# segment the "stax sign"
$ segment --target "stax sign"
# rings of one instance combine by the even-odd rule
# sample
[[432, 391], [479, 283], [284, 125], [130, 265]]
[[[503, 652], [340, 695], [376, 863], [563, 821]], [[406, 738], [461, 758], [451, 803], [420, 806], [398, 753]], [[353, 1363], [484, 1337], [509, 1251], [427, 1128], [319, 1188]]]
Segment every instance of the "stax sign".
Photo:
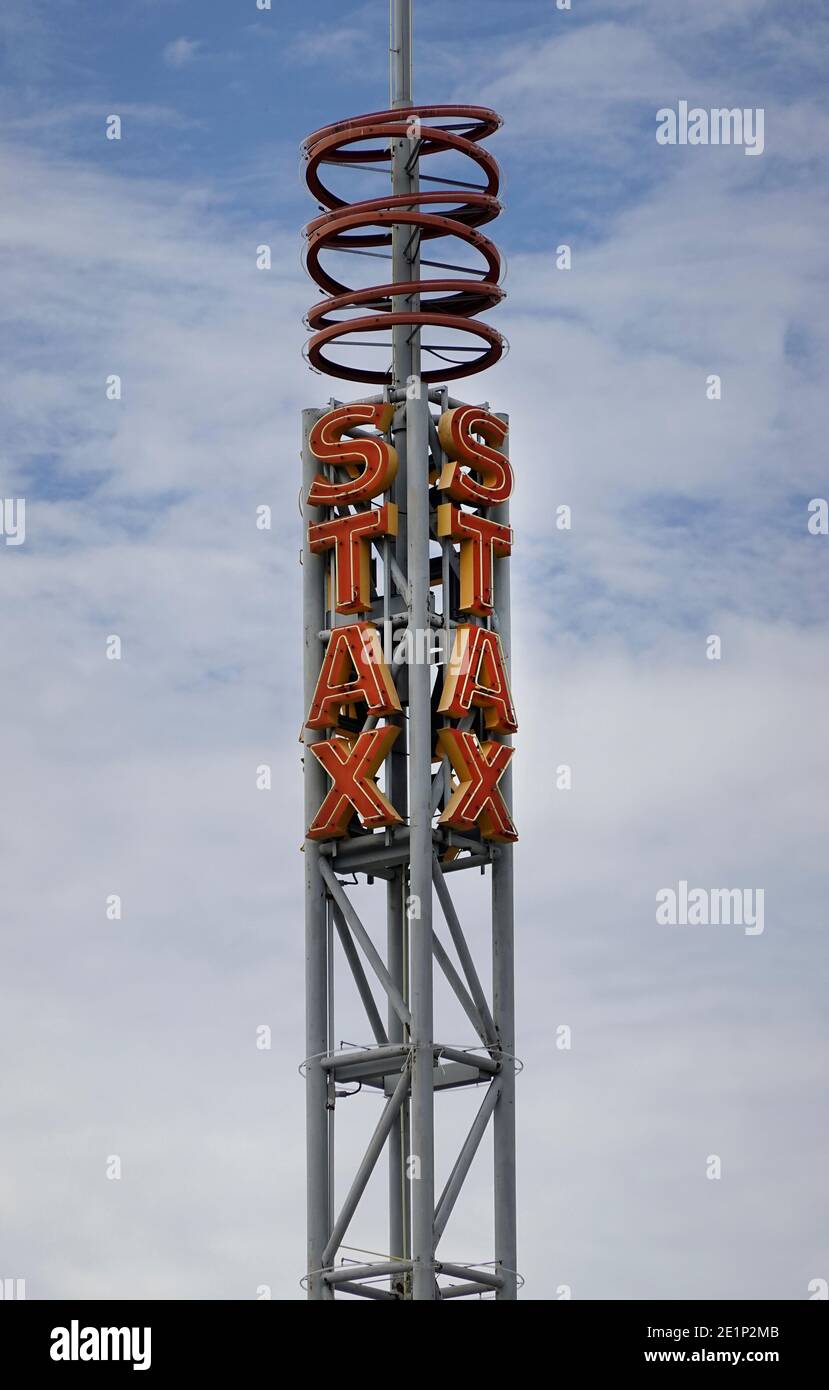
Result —
[[[355, 725], [402, 714], [400, 702], [375, 624], [361, 616], [371, 610], [371, 543], [397, 534], [397, 506], [384, 498], [399, 468], [397, 452], [382, 436], [391, 427], [393, 404], [346, 404], [330, 411], [315, 424], [309, 440], [313, 456], [330, 468], [334, 480], [318, 472], [306, 496], [309, 506], [332, 509], [331, 518], [308, 526], [308, 544], [312, 553], [334, 552], [329, 606], [356, 620], [331, 631], [305, 727], [330, 735], [307, 746], [329, 777], [332, 785], [307, 831], [308, 838], [322, 841], [345, 836], [355, 812], [367, 830], [398, 825], [403, 820], [376, 783], [378, 771], [399, 734], [398, 724], [386, 723], [355, 732]], [[460, 612], [472, 620], [457, 623], [437, 713], [457, 722], [479, 710], [487, 733], [509, 735], [518, 730], [501, 640], [495, 631], [473, 620], [490, 618], [496, 605], [493, 584], [494, 558], [510, 556], [512, 529], [490, 519], [486, 510], [508, 501], [514, 480], [509, 461], [497, 446], [503, 443], [508, 429], [500, 419], [477, 406], [463, 405], [443, 412], [438, 428], [439, 443], [448, 459], [435, 483], [445, 500], [437, 506], [437, 537], [460, 542]], [[438, 823], [464, 832], [477, 828], [484, 839], [509, 843], [518, 837], [498, 784], [512, 758], [513, 748], [494, 738], [481, 742], [475, 732], [447, 725], [438, 729], [434, 760], [448, 758], [454, 774], [452, 793]], [[379, 434], [343, 437], [346, 430], [373, 425]]]

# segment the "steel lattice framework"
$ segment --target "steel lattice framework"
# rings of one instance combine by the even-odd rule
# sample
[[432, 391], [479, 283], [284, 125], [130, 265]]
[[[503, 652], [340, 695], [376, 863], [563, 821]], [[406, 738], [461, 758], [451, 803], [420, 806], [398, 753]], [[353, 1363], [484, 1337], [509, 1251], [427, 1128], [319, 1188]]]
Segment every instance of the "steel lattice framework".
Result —
[[[510, 650], [509, 502], [489, 508], [491, 574], [480, 614], [463, 605], [457, 534], [434, 484], [449, 462], [441, 421], [463, 407], [445, 384], [495, 364], [505, 347], [500, 334], [474, 317], [501, 300], [499, 251], [480, 229], [500, 212], [498, 166], [481, 144], [501, 124], [493, 112], [474, 107], [415, 107], [411, 86], [412, 0], [392, 0], [392, 109], [337, 123], [309, 137], [305, 147], [307, 182], [322, 211], [307, 229], [307, 268], [327, 296], [309, 312], [308, 360], [318, 371], [383, 387], [381, 393], [349, 404], [376, 407], [375, 427], [398, 457], [387, 504], [378, 512], [365, 497], [338, 506], [319, 483], [342, 475], [346, 455], [321, 451], [314, 427], [339, 401], [303, 412], [303, 569], [305, 710], [311, 712], [334, 638], [373, 633], [410, 639], [387, 665], [395, 689], [382, 726], [370, 710], [343, 703], [332, 726], [311, 718], [304, 731], [306, 942], [308, 1237], [306, 1287], [312, 1300], [349, 1294], [378, 1300], [451, 1298], [483, 1294], [516, 1298], [514, 978], [510, 733], [486, 731], [481, 708], [455, 718], [438, 711], [447, 680], [443, 667], [422, 657], [441, 633], [451, 645], [462, 630], [494, 633], [508, 670]], [[493, 1126], [495, 1247], [491, 1261], [446, 1263], [437, 1250], [484, 1134]], [[450, 740], [479, 735], [499, 761], [498, 789], [508, 815], [499, 835], [485, 824], [447, 825], [447, 809], [459, 790], [447, 752]], [[356, 1080], [383, 1093], [384, 1107], [339, 1210], [333, 1203], [333, 1121], [336, 1089]], [[492, 992], [488, 999], [450, 891], [451, 874], [478, 867], [491, 882]], [[363, 1264], [345, 1262], [341, 1252], [368, 1182], [385, 1150], [388, 1164], [389, 1220], [387, 1257]], [[331, 764], [354, 757], [364, 745], [371, 773], [383, 769], [385, 803], [374, 781], [378, 828], [348, 805], [335, 834], [314, 828], [331, 799]], [[482, 1087], [481, 1106], [439, 1190], [435, 1174], [435, 1092]], [[336, 941], [348, 964], [374, 1045], [336, 1051], [331, 952]], [[358, 576], [350, 604], [337, 587], [336, 522], [359, 516], [371, 532], [371, 571]], [[459, 1049], [442, 1041], [434, 1026], [433, 969], [438, 964], [473, 1028], [478, 1046]], [[389, 196], [348, 204], [325, 182], [329, 168], [384, 167], [392, 174]], [[328, 270], [329, 251], [391, 256], [391, 280], [366, 289], [353, 290]], [[392, 368], [377, 372], [337, 360], [344, 345], [391, 328]], [[346, 890], [356, 876], [365, 876], [385, 908], [386, 940], [378, 947]], [[423, 160], [441, 152], [472, 159], [479, 183], [422, 175]], [[430, 261], [421, 249], [450, 236], [474, 251], [478, 267]], [[425, 328], [472, 334], [474, 348], [432, 343], [421, 340]], [[335, 433], [345, 441], [367, 439], [358, 410]], [[436, 900], [454, 952], [432, 920]], [[501, 415], [499, 446], [507, 458], [507, 417]], [[422, 355], [433, 351], [439, 365], [422, 370]], [[422, 269], [454, 272], [424, 279]]]

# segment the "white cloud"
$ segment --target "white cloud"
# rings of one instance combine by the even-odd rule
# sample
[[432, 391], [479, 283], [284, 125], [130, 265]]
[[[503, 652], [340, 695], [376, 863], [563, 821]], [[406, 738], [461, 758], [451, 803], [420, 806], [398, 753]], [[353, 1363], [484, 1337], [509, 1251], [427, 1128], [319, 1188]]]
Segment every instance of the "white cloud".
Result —
[[181, 68], [189, 65], [194, 62], [203, 46], [202, 41], [181, 36], [168, 43], [162, 51], [162, 59], [167, 66], [174, 68]]
[[329, 61], [337, 65], [350, 58], [366, 43], [366, 33], [363, 27], [356, 25], [343, 25], [338, 27], [300, 34], [290, 46], [289, 55], [303, 64], [317, 64], [322, 61]]

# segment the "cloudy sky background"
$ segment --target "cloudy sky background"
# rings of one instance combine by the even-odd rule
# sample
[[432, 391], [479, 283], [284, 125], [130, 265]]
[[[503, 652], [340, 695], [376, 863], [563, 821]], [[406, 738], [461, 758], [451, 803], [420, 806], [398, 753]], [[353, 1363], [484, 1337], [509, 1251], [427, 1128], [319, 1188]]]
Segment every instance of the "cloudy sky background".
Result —
[[[509, 261], [508, 300], [493, 318], [513, 343], [508, 360], [463, 393], [510, 412], [516, 479], [513, 581], [517, 738], [520, 1259], [528, 1296], [592, 1298], [807, 1298], [810, 1280], [829, 1277], [825, 1199], [827, 546], [806, 531], [808, 500], [827, 495], [827, 119], [820, 82], [829, 52], [829, 18], [820, 0], [575, 1], [569, 14], [547, 0], [417, 0], [417, 99], [492, 103], [507, 121], [491, 147], [505, 169], [507, 212], [493, 230]], [[299, 178], [299, 141], [319, 124], [387, 104], [387, 3], [323, 0], [258, 11], [254, 0], [5, 0], [2, 117], [2, 496], [27, 498], [26, 544], [0, 547], [4, 905], [0, 962], [0, 1276], [26, 1278], [28, 1297], [254, 1297], [297, 1298], [304, 1259], [303, 973], [299, 724], [299, 409], [353, 392], [307, 372], [301, 316], [317, 294], [300, 267], [300, 227], [315, 211]], [[678, 103], [765, 108], [765, 153], [656, 145], [655, 111]], [[678, 883], [765, 889], [765, 931], [657, 926], [654, 894]], [[440, 1250], [458, 1261], [490, 1258], [487, 1152], [483, 1150]], [[343, 1182], [378, 1110], [374, 1096], [337, 1107]], [[386, 1249], [380, 1179], [348, 1237], [358, 1248]], [[479, 1097], [441, 1098], [443, 1172]], [[483, 881], [452, 880], [483, 955]], [[468, 1042], [468, 1027], [440, 992], [444, 1041]], [[359, 1012], [344, 1001], [342, 1038], [364, 1040]], [[550, 790], [559, 763], [573, 766], [573, 791]], [[123, 116], [123, 140], [105, 140], [107, 114]], [[256, 791], [259, 764], [272, 765], [275, 791]], [[256, 506], [273, 506], [274, 530], [256, 530]], [[122, 895], [123, 921], [106, 920], [105, 898]], [[557, 505], [572, 507], [572, 531], [554, 530]], [[122, 636], [123, 661], [105, 660], [109, 633]], [[556, 269], [555, 247], [573, 246], [573, 270]], [[256, 270], [255, 247], [271, 244], [273, 269]], [[723, 400], [706, 400], [708, 374], [722, 375]], [[105, 399], [109, 374], [123, 377], [123, 400]], [[722, 661], [705, 659], [710, 633], [722, 637]], [[258, 1025], [273, 1028], [272, 1050], [256, 1050]], [[572, 1028], [571, 1052], [554, 1047], [559, 1024]], [[709, 1154], [721, 1156], [722, 1180], [705, 1179]], [[110, 1154], [122, 1159], [121, 1182], [105, 1178]]]

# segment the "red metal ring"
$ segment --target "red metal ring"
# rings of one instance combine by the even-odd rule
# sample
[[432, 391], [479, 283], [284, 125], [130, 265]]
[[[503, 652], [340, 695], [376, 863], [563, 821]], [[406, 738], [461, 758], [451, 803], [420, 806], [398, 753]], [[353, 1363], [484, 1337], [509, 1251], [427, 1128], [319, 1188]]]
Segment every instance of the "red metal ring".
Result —
[[[487, 108], [443, 105], [397, 109], [354, 117], [318, 130], [305, 141], [306, 179], [310, 190], [326, 210], [306, 227], [306, 266], [311, 276], [328, 297], [309, 311], [307, 323], [314, 332], [307, 346], [308, 361], [321, 372], [350, 380], [386, 384], [391, 379], [389, 371], [374, 371], [335, 362], [322, 352], [325, 345], [358, 333], [375, 333], [399, 324], [448, 328], [469, 333], [483, 341], [479, 355], [464, 363], [446, 365], [421, 373], [424, 382], [455, 380], [485, 370], [500, 358], [507, 344], [496, 329], [473, 321], [476, 315], [496, 305], [504, 296], [498, 283], [503, 265], [497, 247], [476, 228], [493, 220], [502, 209], [497, 197], [501, 179], [496, 161], [477, 143], [499, 129], [501, 119]], [[414, 117], [418, 117], [419, 157], [451, 150], [471, 158], [487, 180], [485, 186], [470, 191], [462, 188], [376, 198], [349, 204], [322, 183], [319, 172], [322, 163], [350, 165], [391, 161], [390, 140], [407, 138]], [[449, 235], [480, 252], [485, 264], [467, 278], [425, 279], [354, 289], [340, 282], [320, 264], [321, 253], [391, 245], [393, 225], [410, 224], [424, 242]], [[421, 307], [416, 311], [394, 311], [392, 300], [418, 293]], [[356, 318], [335, 316], [357, 307], [375, 311]], [[443, 121], [461, 122], [469, 127], [460, 133], [436, 123]], [[382, 142], [359, 149], [366, 142]], [[424, 211], [439, 206], [443, 212]]]

